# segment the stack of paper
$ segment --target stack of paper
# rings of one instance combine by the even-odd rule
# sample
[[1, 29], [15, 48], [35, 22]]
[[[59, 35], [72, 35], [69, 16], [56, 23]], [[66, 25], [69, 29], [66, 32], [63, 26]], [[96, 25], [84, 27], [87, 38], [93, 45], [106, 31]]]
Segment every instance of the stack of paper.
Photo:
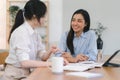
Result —
[[71, 63], [65, 66], [64, 65], [64, 70], [73, 71], [85, 71], [89, 69], [91, 69], [97, 67], [102, 67], [102, 64], [104, 63], [98, 63], [91, 61], [83, 61], [85, 62], [75, 63]]
[[68, 66], [64, 66], [64, 70], [73, 71], [85, 71], [93, 67], [83, 66], [85, 67], [81, 66], [76, 66], [66, 65]]
[[105, 63], [99, 63], [92, 61], [85, 61], [77, 63], [82, 66], [82, 65], [87, 66], [99, 67], [103, 67], [101, 66]]

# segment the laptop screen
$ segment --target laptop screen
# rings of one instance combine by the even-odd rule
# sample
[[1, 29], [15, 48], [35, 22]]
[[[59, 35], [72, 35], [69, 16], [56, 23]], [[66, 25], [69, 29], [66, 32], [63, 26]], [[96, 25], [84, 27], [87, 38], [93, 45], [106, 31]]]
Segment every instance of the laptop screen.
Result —
[[111, 66], [120, 67], [120, 50], [118, 50], [113, 54], [112, 54], [110, 58], [102, 65], [104, 66]]
[[120, 52], [116, 54], [109, 62], [112, 63], [120, 64]]

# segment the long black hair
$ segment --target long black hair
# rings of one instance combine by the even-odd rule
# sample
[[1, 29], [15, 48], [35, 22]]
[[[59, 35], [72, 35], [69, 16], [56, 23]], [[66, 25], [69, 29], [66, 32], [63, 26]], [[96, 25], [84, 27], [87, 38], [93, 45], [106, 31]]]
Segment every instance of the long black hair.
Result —
[[31, 20], [33, 16], [37, 16], [36, 17], [39, 23], [40, 19], [40, 18], [44, 17], [47, 10], [47, 7], [46, 6], [42, 1], [38, 0], [29, 0], [26, 4], [23, 10], [21, 8], [16, 15], [15, 22], [10, 32], [9, 38], [8, 41], [9, 42], [12, 32], [22, 24], [24, 23], [24, 18], [27, 20]]
[[[86, 26], [84, 27], [83, 32], [87, 32], [89, 30], [90, 26], [90, 17], [87, 11], [82, 9], [78, 9], [80, 10], [75, 11], [72, 16], [71, 21], [72, 23], [72, 19], [75, 14], [81, 14], [83, 17], [85, 21]], [[70, 30], [67, 37], [67, 41], [66, 42], [69, 49], [72, 55], [74, 54], [74, 47], [73, 42], [74, 36], [74, 32], [71, 25], [70, 26]]]

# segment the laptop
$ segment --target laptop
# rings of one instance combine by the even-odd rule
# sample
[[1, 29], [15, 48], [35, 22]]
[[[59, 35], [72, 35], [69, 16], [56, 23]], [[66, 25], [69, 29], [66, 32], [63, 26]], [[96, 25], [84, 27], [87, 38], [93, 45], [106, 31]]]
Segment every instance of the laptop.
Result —
[[120, 50], [118, 50], [113, 54], [112, 55], [103, 65], [104, 66], [106, 66], [107, 68], [107, 66], [120, 67], [120, 60], [116, 61], [113, 60], [117, 58], [115, 57], [120, 57], [120, 53], [119, 55], [120, 51]]
[[94, 67], [103, 67], [101, 66], [107, 67], [111, 67], [109, 66], [114, 67], [120, 67], [120, 60], [117, 59], [120, 59], [120, 53], [119, 55], [120, 51], [120, 50], [118, 50], [114, 52], [105, 62], [99, 63], [96, 62], [92, 63], [96, 66]]

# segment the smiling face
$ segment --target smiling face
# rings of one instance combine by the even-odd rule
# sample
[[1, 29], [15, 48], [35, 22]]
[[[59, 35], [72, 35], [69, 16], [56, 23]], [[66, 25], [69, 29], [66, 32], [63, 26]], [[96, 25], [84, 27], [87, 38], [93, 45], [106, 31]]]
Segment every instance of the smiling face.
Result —
[[84, 18], [82, 14], [75, 14], [72, 19], [71, 21], [71, 25], [73, 30], [75, 33], [79, 33], [83, 32], [85, 26], [86, 26]]

